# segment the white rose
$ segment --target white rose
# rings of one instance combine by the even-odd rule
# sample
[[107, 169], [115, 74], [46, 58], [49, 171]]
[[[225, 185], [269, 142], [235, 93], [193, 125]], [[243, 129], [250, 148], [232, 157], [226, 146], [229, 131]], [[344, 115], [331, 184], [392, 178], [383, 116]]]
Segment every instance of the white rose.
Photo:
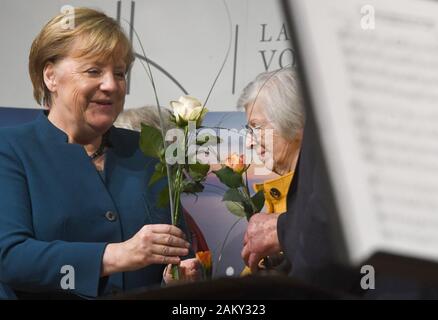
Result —
[[178, 101], [171, 101], [170, 104], [173, 109], [174, 114], [176, 121], [177, 126], [186, 126], [188, 121], [196, 121], [197, 126], [200, 125], [205, 115], [208, 110], [202, 106], [202, 103], [197, 99], [193, 97], [189, 96], [181, 96]]

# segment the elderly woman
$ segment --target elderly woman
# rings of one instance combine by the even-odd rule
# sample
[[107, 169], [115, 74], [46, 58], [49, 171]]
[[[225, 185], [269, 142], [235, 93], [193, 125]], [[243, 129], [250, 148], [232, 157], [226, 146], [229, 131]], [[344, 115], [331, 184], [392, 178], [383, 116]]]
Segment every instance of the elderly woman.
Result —
[[[123, 108], [126, 91], [126, 74], [134, 59], [131, 45], [116, 21], [99, 12], [85, 8], [76, 8], [74, 15], [74, 29], [67, 28], [63, 22], [67, 17], [61, 13], [47, 23], [33, 42], [29, 58], [29, 69], [36, 101], [49, 109], [34, 121], [20, 127], [0, 129], [0, 280], [6, 292], [15, 291], [18, 297], [39, 297], [32, 294], [57, 295], [69, 294], [85, 297], [94, 297], [136, 288], [161, 284], [165, 264], [182, 264], [190, 278], [196, 271], [196, 264], [192, 258], [182, 263], [180, 258], [189, 254], [189, 245], [182, 230], [170, 224], [169, 209], [158, 209], [155, 204], [158, 191], [165, 181], [153, 189], [147, 185], [154, 168], [153, 160], [144, 156], [138, 149], [139, 136], [134, 131], [113, 128], [113, 123]], [[165, 274], [165, 279], [172, 279]]]
[[258, 270], [260, 260], [267, 255], [273, 256], [269, 259], [264, 259], [265, 264], [279, 263], [283, 269], [287, 267], [287, 263], [277, 261], [281, 250], [278, 240], [276, 223], [279, 215], [287, 211], [287, 196], [299, 155], [303, 134], [305, 118], [298, 80], [295, 70], [291, 68], [286, 68], [274, 71], [262, 73], [246, 87], [238, 101], [238, 105], [245, 108], [248, 124], [247, 147], [255, 149], [259, 157], [269, 169], [280, 175], [280, 177], [255, 186], [256, 191], [263, 190], [265, 197], [266, 213], [256, 214], [251, 218], [245, 235], [242, 256], [246, 264], [253, 271]]

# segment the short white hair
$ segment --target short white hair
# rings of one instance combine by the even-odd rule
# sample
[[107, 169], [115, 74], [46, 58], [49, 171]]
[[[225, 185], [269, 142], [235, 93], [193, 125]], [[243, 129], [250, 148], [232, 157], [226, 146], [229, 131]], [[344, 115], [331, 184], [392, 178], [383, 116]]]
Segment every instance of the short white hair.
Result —
[[[126, 110], [120, 113], [114, 124], [115, 127], [123, 128], [140, 132], [141, 130], [141, 123], [160, 129], [161, 128], [159, 114], [156, 106], [145, 106], [139, 108]], [[165, 129], [166, 131], [174, 126], [170, 120], [172, 114], [170, 110], [164, 107], [160, 107]]]
[[266, 115], [281, 136], [288, 139], [293, 139], [298, 131], [304, 128], [305, 116], [299, 80], [295, 68], [289, 67], [273, 71], [261, 73], [251, 82], [245, 87], [237, 103], [239, 108], [247, 108], [256, 101], [261, 101]]

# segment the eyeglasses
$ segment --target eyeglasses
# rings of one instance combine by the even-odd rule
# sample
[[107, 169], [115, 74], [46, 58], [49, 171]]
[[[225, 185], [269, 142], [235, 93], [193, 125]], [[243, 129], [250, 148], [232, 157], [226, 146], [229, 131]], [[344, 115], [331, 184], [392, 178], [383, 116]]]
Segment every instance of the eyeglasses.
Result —
[[263, 126], [259, 125], [254, 127], [248, 124], [245, 125], [246, 136], [250, 135], [254, 140], [255, 143], [258, 144], [260, 139], [262, 128], [263, 130]]
[[[266, 125], [262, 125], [252, 126], [248, 124], [244, 125], [245, 130], [245, 134], [246, 136], [250, 135], [253, 140], [255, 144], [257, 144], [262, 140], [261, 135], [262, 137], [262, 133], [270, 135], [276, 135], [273, 128]], [[269, 131], [270, 132], [265, 132], [265, 131]]]
[[248, 124], [245, 125], [246, 133], [253, 135], [254, 136], [255, 136], [259, 135], [261, 132], [262, 126], [257, 126], [253, 127]]

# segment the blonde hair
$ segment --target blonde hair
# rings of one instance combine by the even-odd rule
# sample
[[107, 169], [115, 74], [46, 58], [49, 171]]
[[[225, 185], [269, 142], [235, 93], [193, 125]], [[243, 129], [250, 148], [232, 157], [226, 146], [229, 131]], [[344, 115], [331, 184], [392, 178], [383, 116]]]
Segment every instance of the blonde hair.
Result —
[[[44, 82], [43, 73], [44, 69], [48, 63], [55, 63], [68, 55], [74, 42], [78, 39], [80, 47], [79, 50], [73, 53], [75, 57], [91, 57], [105, 61], [112, 59], [122, 59], [126, 65], [128, 71], [134, 59], [134, 55], [131, 44], [119, 24], [114, 19], [109, 17], [103, 13], [92, 9], [79, 7], [74, 9], [73, 15], [69, 12], [59, 14], [50, 20], [42, 29], [33, 42], [31, 48], [29, 56], [29, 72], [33, 87], [33, 94], [37, 103], [48, 107], [51, 105], [51, 99], [50, 92]], [[71, 29], [65, 26], [65, 20], [74, 18]]]

